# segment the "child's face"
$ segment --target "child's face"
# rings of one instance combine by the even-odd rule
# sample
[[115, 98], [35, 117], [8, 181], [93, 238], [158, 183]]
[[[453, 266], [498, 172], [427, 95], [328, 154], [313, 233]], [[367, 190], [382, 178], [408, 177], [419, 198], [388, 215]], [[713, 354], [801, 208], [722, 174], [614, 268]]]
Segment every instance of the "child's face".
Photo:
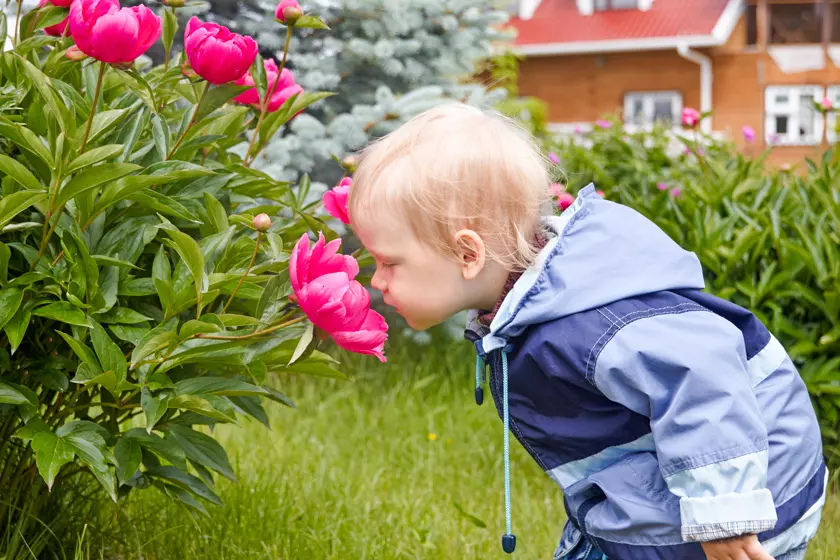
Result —
[[410, 229], [393, 217], [375, 221], [371, 220], [354, 224], [354, 228], [362, 243], [374, 257], [376, 262], [376, 272], [372, 279], [371, 285], [383, 293], [385, 303], [392, 307], [416, 330], [423, 330], [441, 323], [470, 305], [461, 264], [416, 239]]

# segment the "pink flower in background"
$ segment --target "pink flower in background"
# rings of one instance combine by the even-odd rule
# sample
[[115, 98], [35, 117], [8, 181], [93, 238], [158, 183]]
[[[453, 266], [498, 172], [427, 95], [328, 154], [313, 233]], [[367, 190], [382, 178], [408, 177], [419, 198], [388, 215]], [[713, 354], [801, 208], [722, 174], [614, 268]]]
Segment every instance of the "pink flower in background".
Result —
[[602, 190], [597, 190], [596, 193], [599, 197], [604, 198], [606, 196], [604, 191]]
[[[280, 73], [274, 59], [265, 59], [264, 65], [267, 81], [268, 91], [272, 92], [267, 108], [269, 113], [277, 110], [293, 95], [304, 91], [301, 87], [295, 83], [293, 73], [285, 67]], [[233, 98], [235, 102], [246, 105], [252, 105], [256, 109], [260, 109], [259, 91], [254, 87]], [[248, 72], [235, 81], [236, 85], [254, 86], [255, 82], [252, 73]]]
[[756, 137], [756, 133], [754, 129], [747, 125], [742, 126], [742, 133], [744, 138], [746, 142], [750, 143], [754, 141]]
[[564, 192], [557, 199], [557, 204], [561, 211], [565, 210], [573, 204], [576, 198], [570, 193]]
[[559, 197], [566, 192], [565, 187], [562, 183], [553, 183], [550, 187], [550, 191], [553, 197]]
[[385, 362], [384, 349], [388, 327], [383, 317], [370, 309], [370, 296], [361, 284], [354, 279], [358, 271], [358, 265], [353, 257], [337, 254], [340, 239], [326, 244], [322, 234], [312, 249], [305, 233], [294, 247], [289, 263], [290, 280], [295, 294], [294, 298], [315, 326], [329, 334], [338, 345], [350, 351], [376, 356], [381, 361]]
[[283, 23], [293, 23], [303, 15], [303, 11], [299, 3], [295, 0], [281, 0], [278, 4], [275, 10], [275, 18]]
[[576, 125], [574, 129], [574, 133], [579, 135], [580, 134], [582, 133], [582, 129], [580, 125]]
[[560, 160], [556, 153], [552, 152], [549, 152], [548, 156], [549, 160], [552, 164], [559, 164]]
[[659, 191], [667, 191], [669, 187], [666, 182], [658, 182], [656, 186]]
[[608, 129], [612, 127], [612, 123], [608, 120], [600, 119], [595, 122], [596, 126], [602, 129]]
[[319, 240], [310, 248], [309, 239], [305, 233], [297, 243], [293, 250], [289, 263], [289, 270], [290, 280], [293, 290], [297, 293], [307, 284], [318, 277], [328, 274], [339, 272], [344, 272], [352, 281], [358, 273], [359, 269], [358, 262], [351, 256], [344, 255], [337, 253], [341, 243], [340, 238], [327, 243], [323, 235], [319, 233]]
[[352, 177], [344, 177], [337, 186], [325, 193], [322, 198], [322, 202], [326, 211], [333, 217], [340, 220], [345, 224], [349, 224], [350, 220], [347, 207], [347, 203], [352, 182]]
[[681, 196], [682, 192], [680, 188], [679, 187], [675, 187], [670, 191], [670, 195], [674, 198], [677, 198]]
[[111, 64], [132, 62], [146, 51], [161, 35], [161, 20], [152, 10], [142, 5], [129, 8], [120, 8], [119, 0], [75, 0], [70, 7], [69, 18], [70, 32], [78, 47], [82, 52], [100, 61]]
[[829, 111], [833, 110], [833, 105], [831, 100], [827, 97], [825, 97], [821, 102], [821, 104], [824, 110]]
[[[63, 36], [69, 27], [69, 15], [59, 23], [43, 28], [43, 31], [49, 35], [54, 36]], [[48, 4], [61, 7], [69, 7], [73, 0], [41, 0], [37, 7], [40, 8]]]
[[200, 76], [209, 82], [218, 85], [238, 80], [247, 72], [256, 58], [258, 49], [257, 44], [250, 36], [244, 36], [230, 32], [228, 28], [214, 23], [204, 22], [193, 16], [187, 24], [184, 36], [184, 46], [190, 66]]
[[695, 109], [687, 107], [683, 109], [681, 121], [684, 127], [692, 128], [696, 126], [700, 120], [701, 115], [700, 112]]

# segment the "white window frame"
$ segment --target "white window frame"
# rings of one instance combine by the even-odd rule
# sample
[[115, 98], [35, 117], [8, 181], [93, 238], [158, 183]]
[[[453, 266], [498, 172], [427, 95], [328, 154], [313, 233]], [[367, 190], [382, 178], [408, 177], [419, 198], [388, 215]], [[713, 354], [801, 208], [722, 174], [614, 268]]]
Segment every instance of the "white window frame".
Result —
[[[680, 92], [675, 90], [662, 90], [658, 91], [637, 91], [627, 92], [624, 97], [624, 121], [627, 126], [637, 126], [644, 129], [648, 129], [653, 127], [655, 123], [653, 119], [654, 111], [654, 104], [657, 99], [668, 97], [670, 98], [672, 111], [672, 124], [675, 128], [679, 127], [683, 105], [682, 96]], [[643, 108], [644, 122], [640, 123], [636, 123], [632, 122], [630, 117], [633, 113], [633, 103], [638, 99], [642, 100]]]
[[[811, 85], [793, 85], [791, 86], [767, 86], [765, 90], [765, 141], [776, 145], [797, 146], [809, 146], [818, 145], [821, 141], [825, 123], [821, 114], [815, 110], [814, 119], [814, 131], [811, 137], [802, 138], [799, 134], [800, 117], [799, 112], [801, 94], [812, 94], [815, 101], [819, 102], [824, 97], [824, 91], [821, 86]], [[776, 116], [788, 116], [788, 133], [779, 135], [776, 130]], [[788, 101], [780, 103], [776, 99], [779, 94], [787, 95]]]
[[836, 143], [840, 137], [837, 131], [838, 120], [836, 111], [840, 108], [840, 85], [836, 85], [827, 87], [826, 96], [832, 103], [834, 110], [829, 112], [827, 116], [826, 123], [827, 128], [826, 133], [826, 137], [831, 144]]

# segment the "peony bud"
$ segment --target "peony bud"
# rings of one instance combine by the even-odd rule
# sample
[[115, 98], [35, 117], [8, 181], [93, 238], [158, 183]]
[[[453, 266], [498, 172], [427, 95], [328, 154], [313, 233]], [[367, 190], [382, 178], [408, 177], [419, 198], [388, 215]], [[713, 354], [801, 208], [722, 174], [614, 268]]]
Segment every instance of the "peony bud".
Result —
[[260, 232], [264, 232], [268, 231], [271, 226], [271, 219], [266, 213], [262, 213], [255, 216], [252, 221], [252, 224], [255, 229]]
[[349, 155], [342, 160], [342, 166], [351, 174], [355, 172], [358, 166], [360, 159], [358, 155]]
[[72, 45], [67, 49], [65, 53], [65, 57], [71, 60], [76, 61], [80, 61], [84, 60], [89, 57], [81, 51], [76, 45]]
[[293, 28], [295, 24], [303, 15], [303, 11], [297, 0], [281, 0], [277, 6], [275, 12], [275, 18], [279, 21]]

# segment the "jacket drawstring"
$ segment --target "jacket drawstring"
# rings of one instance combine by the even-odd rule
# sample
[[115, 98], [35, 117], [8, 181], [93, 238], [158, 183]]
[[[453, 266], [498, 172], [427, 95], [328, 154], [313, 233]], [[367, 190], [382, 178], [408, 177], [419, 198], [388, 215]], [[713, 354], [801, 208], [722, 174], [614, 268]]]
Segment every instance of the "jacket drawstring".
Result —
[[[508, 398], [508, 370], [507, 353], [510, 347], [506, 347], [501, 351], [502, 363], [502, 370], [503, 392], [502, 398], [503, 408], [504, 440], [504, 491], [506, 532], [502, 537], [502, 548], [507, 553], [512, 553], [516, 545], [516, 538], [512, 533], [510, 485], [510, 445], [509, 441], [510, 421]], [[476, 377], [475, 400], [478, 405], [483, 404], [483, 390], [481, 386], [482, 379], [483, 359], [479, 352], [476, 363]]]

